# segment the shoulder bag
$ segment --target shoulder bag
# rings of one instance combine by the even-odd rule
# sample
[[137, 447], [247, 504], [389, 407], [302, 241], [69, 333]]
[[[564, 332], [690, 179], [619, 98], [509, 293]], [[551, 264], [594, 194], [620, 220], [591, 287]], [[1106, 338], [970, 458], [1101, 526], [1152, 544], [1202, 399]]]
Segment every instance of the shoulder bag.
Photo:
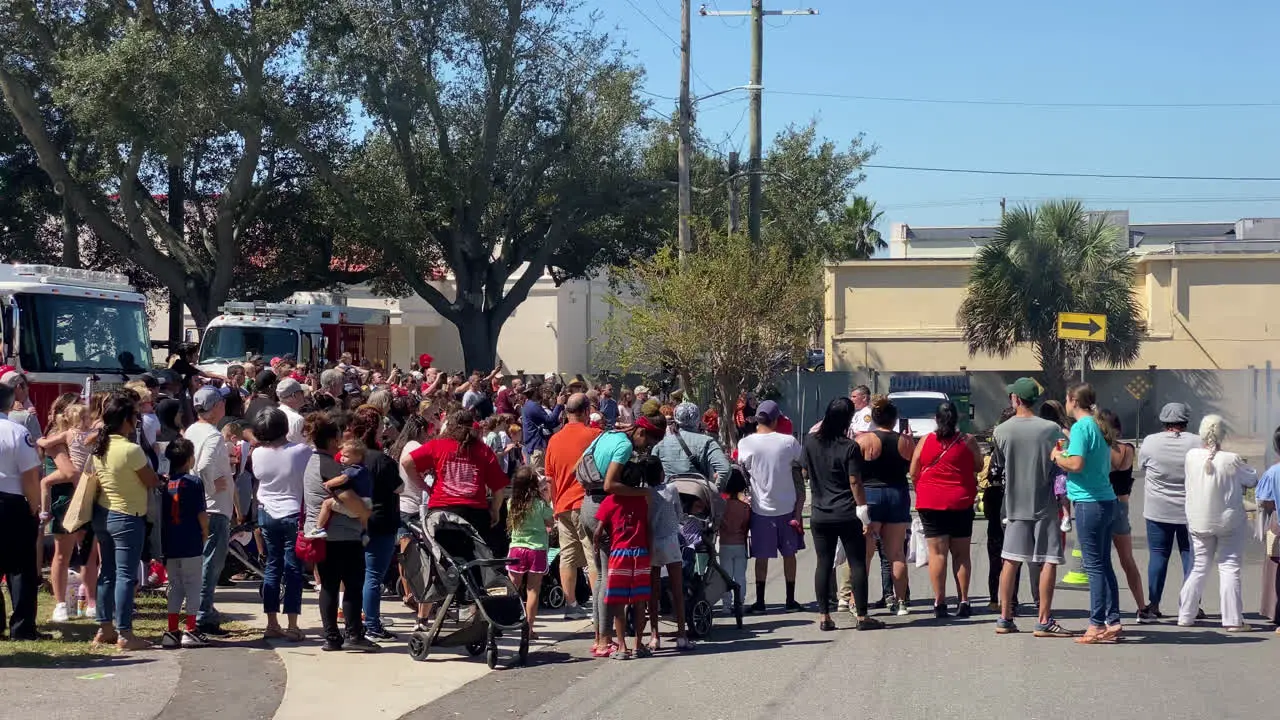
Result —
[[80, 477], [61, 524], [68, 533], [75, 531], [91, 522], [94, 508], [100, 491], [100, 478], [96, 469], [92, 451], [82, 464]]

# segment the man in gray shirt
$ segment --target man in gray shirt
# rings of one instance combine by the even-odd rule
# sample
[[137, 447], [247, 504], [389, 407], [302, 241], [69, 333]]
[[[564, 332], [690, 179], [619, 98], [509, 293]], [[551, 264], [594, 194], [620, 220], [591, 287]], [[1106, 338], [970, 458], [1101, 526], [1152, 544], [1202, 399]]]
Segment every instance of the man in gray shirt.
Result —
[[1074, 635], [1053, 620], [1051, 612], [1057, 565], [1063, 562], [1063, 539], [1057, 515], [1058, 506], [1053, 490], [1054, 465], [1051, 459], [1052, 450], [1063, 435], [1060, 427], [1053, 422], [1039, 418], [1032, 409], [1042, 393], [1039, 384], [1030, 378], [1020, 378], [1006, 388], [1016, 415], [997, 427], [993, 435], [992, 462], [1004, 468], [1005, 495], [1003, 509], [1006, 526], [1002, 553], [1003, 565], [1000, 581], [1001, 618], [997, 621], [996, 633], [1003, 634], [1018, 632], [1013, 620], [1012, 600], [1021, 563], [1042, 564], [1039, 574], [1039, 614], [1034, 633], [1036, 637], [1069, 637]]
[[1197, 434], [1187, 432], [1189, 409], [1183, 403], [1169, 403], [1162, 408], [1159, 418], [1165, 429], [1142, 440], [1136, 463], [1144, 476], [1144, 509], [1149, 547], [1148, 576], [1148, 607], [1140, 610], [1139, 617], [1143, 620], [1154, 620], [1160, 617], [1158, 606], [1162, 595], [1175, 540], [1178, 546], [1185, 581], [1191, 569], [1191, 555], [1185, 508], [1185, 462], [1188, 451], [1202, 446]]

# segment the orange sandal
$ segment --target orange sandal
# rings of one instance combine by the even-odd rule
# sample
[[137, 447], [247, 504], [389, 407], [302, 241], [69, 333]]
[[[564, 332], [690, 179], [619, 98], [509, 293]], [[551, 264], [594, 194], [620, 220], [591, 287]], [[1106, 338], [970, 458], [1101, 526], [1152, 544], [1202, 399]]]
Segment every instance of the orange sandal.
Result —
[[1109, 636], [1107, 630], [1099, 630], [1094, 627], [1090, 627], [1088, 631], [1082, 636], [1075, 638], [1075, 642], [1079, 644], [1115, 644], [1116, 641], [1114, 636]]

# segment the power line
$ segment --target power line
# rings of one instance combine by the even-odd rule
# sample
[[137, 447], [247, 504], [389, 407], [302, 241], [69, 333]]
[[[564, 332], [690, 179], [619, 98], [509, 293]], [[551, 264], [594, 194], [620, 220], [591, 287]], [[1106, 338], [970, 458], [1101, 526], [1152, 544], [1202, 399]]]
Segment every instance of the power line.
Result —
[[921, 172], [1014, 176], [1119, 179], [1195, 181], [1280, 182], [1280, 177], [1256, 176], [1187, 176], [1097, 173], [1038, 171], [1025, 171], [949, 168], [876, 164], [867, 163], [861, 167], [869, 168]]
[[[1080, 197], [1075, 199], [1092, 204], [1120, 206], [1152, 204], [1222, 204], [1245, 203], [1263, 203], [1280, 202], [1280, 197], [1241, 197], [1237, 198], [1219, 197], [1200, 198], [1192, 197], [1168, 198], [1144, 198], [1132, 199], [1101, 197]], [[1031, 202], [1052, 199], [1059, 196], [1025, 196], [1003, 198], [999, 197], [977, 198], [948, 201], [935, 201], [886, 205], [877, 207], [886, 211], [956, 207], [993, 204], [1005, 199], [1012, 203], [1019, 202]]]
[[857, 95], [830, 92], [778, 90], [765, 88], [765, 92], [777, 95], [838, 99], [859, 101], [954, 105], [994, 106], [1069, 109], [1183, 109], [1280, 108], [1280, 102], [1168, 103], [1113, 103], [1091, 102], [1049, 102], [983, 99], [955, 99]]
[[[624, 0], [631, 8], [660, 33], [673, 44], [678, 52], [682, 44], [677, 40], [638, 6], [631, 0]], [[706, 88], [710, 89], [713, 87], [693, 69], [692, 75], [703, 84]]]

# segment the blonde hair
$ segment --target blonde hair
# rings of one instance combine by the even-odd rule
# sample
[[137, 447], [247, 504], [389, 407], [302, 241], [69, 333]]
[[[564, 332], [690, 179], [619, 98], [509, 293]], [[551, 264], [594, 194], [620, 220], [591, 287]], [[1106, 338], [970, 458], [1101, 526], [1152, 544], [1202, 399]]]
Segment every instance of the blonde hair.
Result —
[[137, 393], [143, 402], [150, 402], [152, 397], [152, 392], [142, 380], [136, 380], [125, 383], [124, 387]]
[[88, 408], [84, 405], [77, 402], [68, 405], [61, 410], [54, 419], [52, 433], [56, 433], [74, 429], [79, 430], [84, 426], [86, 417], [88, 413]]
[[350, 463], [354, 457], [358, 456], [363, 461], [367, 451], [366, 445], [359, 439], [352, 438], [343, 442], [340, 449], [344, 462]]
[[1214, 475], [1213, 461], [1217, 453], [1221, 448], [1221, 443], [1226, 437], [1226, 433], [1223, 418], [1215, 413], [1203, 417], [1199, 429], [1199, 436], [1203, 444], [1209, 451], [1204, 470], [1206, 475]]

